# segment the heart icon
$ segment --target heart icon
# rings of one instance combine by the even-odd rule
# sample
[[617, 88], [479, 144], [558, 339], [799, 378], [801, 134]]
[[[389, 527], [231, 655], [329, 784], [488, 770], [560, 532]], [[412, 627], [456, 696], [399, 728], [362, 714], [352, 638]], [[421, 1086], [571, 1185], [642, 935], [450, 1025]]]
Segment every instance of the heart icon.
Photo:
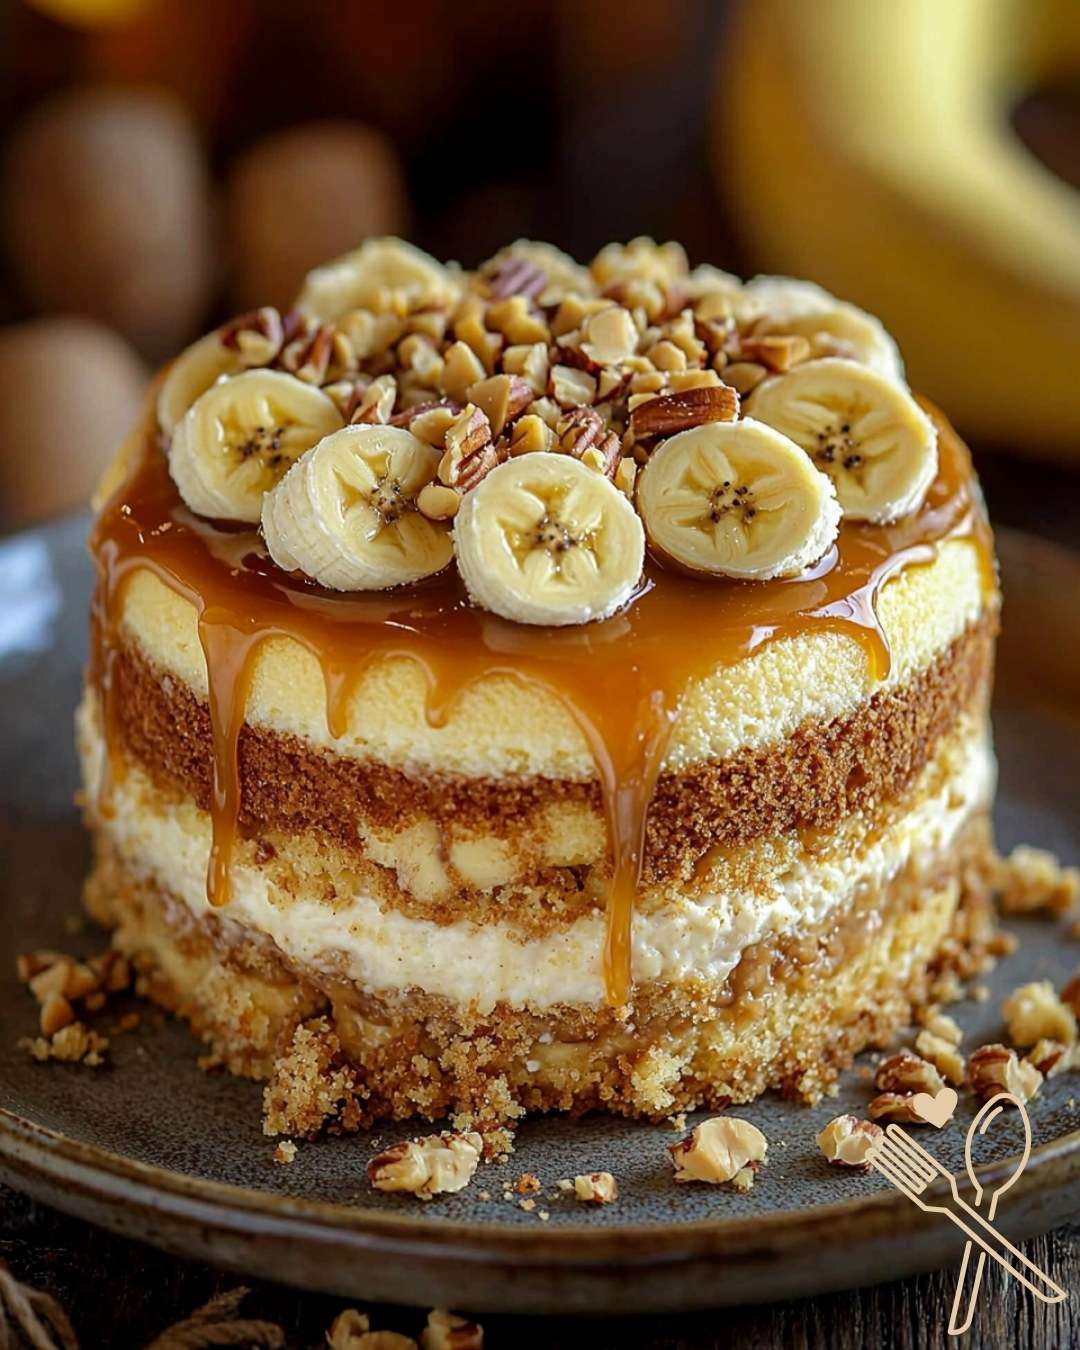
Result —
[[916, 1094], [911, 1098], [911, 1110], [922, 1119], [940, 1129], [950, 1120], [956, 1108], [958, 1100], [956, 1091], [950, 1087], [945, 1087], [933, 1096], [925, 1092]]

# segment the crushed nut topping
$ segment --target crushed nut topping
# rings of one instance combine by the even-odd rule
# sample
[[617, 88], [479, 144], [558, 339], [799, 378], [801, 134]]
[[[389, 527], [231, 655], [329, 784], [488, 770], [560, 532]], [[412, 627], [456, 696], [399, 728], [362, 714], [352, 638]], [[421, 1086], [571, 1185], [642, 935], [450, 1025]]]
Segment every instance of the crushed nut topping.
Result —
[[460, 1191], [468, 1184], [475, 1172], [483, 1151], [483, 1139], [476, 1131], [465, 1134], [446, 1132], [396, 1144], [371, 1159], [367, 1168], [369, 1178], [374, 1188], [385, 1191], [407, 1191], [427, 1200], [435, 1194]]
[[1045, 1038], [1039, 1040], [1024, 1057], [1025, 1062], [1033, 1065], [1047, 1080], [1076, 1066], [1076, 1048], [1068, 1046], [1060, 1042]]
[[726, 384], [685, 389], [680, 392], [652, 397], [634, 407], [630, 416], [630, 426], [637, 440], [653, 437], [666, 437], [696, 426], [718, 421], [733, 421], [738, 414], [739, 402], [737, 392]]
[[573, 1182], [574, 1192], [578, 1200], [595, 1205], [604, 1205], [612, 1203], [618, 1198], [618, 1189], [615, 1177], [610, 1173], [605, 1171], [576, 1175]]
[[868, 1153], [883, 1138], [884, 1132], [878, 1125], [850, 1114], [834, 1117], [817, 1136], [817, 1144], [825, 1157], [832, 1165], [869, 1170]]
[[746, 1166], [760, 1166], [765, 1162], [768, 1147], [767, 1140], [760, 1130], [749, 1122], [729, 1117], [716, 1117], [700, 1123], [687, 1138], [669, 1148], [675, 1170], [675, 1182], [699, 1181], [714, 1184], [729, 1182]]
[[968, 1081], [973, 1091], [979, 1096], [987, 1099], [1003, 1091], [1011, 1093], [1024, 1103], [1037, 1095], [1044, 1077], [1034, 1064], [1019, 1060], [1015, 1051], [999, 1043], [993, 1043], [979, 1047], [968, 1059]]

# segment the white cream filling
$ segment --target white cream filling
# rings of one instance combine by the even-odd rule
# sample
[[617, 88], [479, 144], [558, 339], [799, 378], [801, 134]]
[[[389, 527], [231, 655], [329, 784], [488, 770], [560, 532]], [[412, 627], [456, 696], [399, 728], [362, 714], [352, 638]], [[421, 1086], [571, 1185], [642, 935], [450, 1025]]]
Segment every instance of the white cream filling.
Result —
[[[500, 925], [462, 921], [443, 926], [386, 909], [364, 894], [336, 899], [334, 907], [311, 899], [276, 902], [275, 887], [260, 869], [239, 862], [232, 871], [232, 899], [225, 914], [239, 924], [267, 935], [298, 966], [345, 974], [359, 986], [375, 993], [413, 988], [488, 1012], [497, 1002], [541, 1008], [560, 1003], [600, 1004], [605, 996], [602, 963], [604, 915], [596, 911], [551, 936], [521, 942]], [[762, 892], [743, 891], [676, 900], [654, 913], [637, 915], [633, 926], [633, 972], [635, 980], [681, 983], [693, 978], [722, 983], [746, 948], [770, 935], [812, 928], [849, 899], [858, 884], [883, 885], [911, 861], [930, 863], [946, 851], [971, 813], [991, 800], [996, 770], [988, 738], [981, 729], [969, 740], [964, 767], [938, 795], [923, 799], [900, 823], [857, 853], [823, 860], [806, 854]], [[133, 790], [117, 784], [114, 817], [105, 825], [133, 872], [151, 877], [199, 916], [208, 911], [205, 882], [210, 836], [209, 820], [200, 812], [196, 830], [176, 812], [148, 813]], [[101, 738], [84, 723], [82, 738], [89, 784], [95, 782]]]

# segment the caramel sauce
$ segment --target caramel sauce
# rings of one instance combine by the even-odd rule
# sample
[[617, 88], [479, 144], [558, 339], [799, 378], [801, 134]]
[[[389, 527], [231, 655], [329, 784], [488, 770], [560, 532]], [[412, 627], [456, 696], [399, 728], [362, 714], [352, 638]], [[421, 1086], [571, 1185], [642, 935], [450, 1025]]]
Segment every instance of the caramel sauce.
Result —
[[686, 576], [650, 559], [636, 595], [625, 611], [605, 622], [558, 630], [513, 624], [470, 605], [455, 569], [399, 591], [345, 594], [330, 593], [273, 565], [256, 530], [206, 521], [188, 512], [171, 481], [151, 410], [142, 429], [140, 454], [126, 484], [105, 507], [90, 537], [99, 577], [93, 604], [90, 679], [100, 696], [108, 750], [100, 803], [105, 814], [123, 762], [117, 744], [113, 664], [118, 648], [124, 586], [135, 571], [145, 568], [195, 607], [207, 671], [213, 742], [212, 846], [206, 883], [211, 904], [228, 903], [230, 865], [241, 811], [237, 746], [259, 643], [273, 637], [292, 638], [316, 656], [325, 677], [327, 728], [334, 739], [346, 734], [350, 700], [369, 662], [404, 655], [419, 663], [427, 680], [427, 715], [433, 726], [444, 723], [459, 693], [473, 682], [498, 673], [541, 687], [561, 700], [582, 731], [593, 754], [604, 801], [613, 865], [608, 901], [604, 966], [609, 1003], [625, 1007], [631, 988], [631, 924], [643, 857], [649, 805], [684, 689], [719, 666], [735, 664], [769, 641], [823, 629], [846, 633], [862, 646], [875, 680], [888, 675], [891, 654], [876, 615], [876, 599], [885, 582], [903, 568], [929, 562], [947, 537], [970, 536], [978, 544], [987, 596], [996, 586], [992, 542], [966, 449], [939, 415], [940, 471], [920, 511], [888, 527], [844, 522], [835, 548], [798, 579], [751, 583]]

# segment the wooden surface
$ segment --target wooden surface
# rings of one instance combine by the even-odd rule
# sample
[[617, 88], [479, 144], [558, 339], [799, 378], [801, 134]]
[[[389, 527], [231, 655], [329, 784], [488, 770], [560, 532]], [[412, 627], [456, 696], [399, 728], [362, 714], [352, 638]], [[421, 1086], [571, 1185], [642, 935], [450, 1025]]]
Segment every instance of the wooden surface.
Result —
[[[722, 1347], [803, 1347], [807, 1350], [851, 1350], [875, 1347], [918, 1350], [951, 1345], [1039, 1350], [1080, 1345], [1080, 1223], [1025, 1244], [1025, 1251], [1049, 1274], [1073, 1294], [1067, 1302], [1052, 1308], [1035, 1301], [993, 1265], [972, 1331], [959, 1341], [951, 1341], [946, 1331], [956, 1274], [950, 1270], [857, 1291], [790, 1303], [685, 1316], [595, 1321], [484, 1316], [488, 1350], [718, 1350]], [[0, 1253], [18, 1279], [50, 1291], [69, 1312], [85, 1349], [137, 1350], [214, 1294], [247, 1281], [122, 1240], [48, 1210], [0, 1186]], [[325, 1345], [325, 1331], [343, 1304], [333, 1299], [300, 1294], [282, 1286], [254, 1284], [243, 1314], [278, 1322], [291, 1350], [312, 1350]], [[415, 1335], [424, 1322], [423, 1312], [386, 1307], [373, 1309], [374, 1326]]]

